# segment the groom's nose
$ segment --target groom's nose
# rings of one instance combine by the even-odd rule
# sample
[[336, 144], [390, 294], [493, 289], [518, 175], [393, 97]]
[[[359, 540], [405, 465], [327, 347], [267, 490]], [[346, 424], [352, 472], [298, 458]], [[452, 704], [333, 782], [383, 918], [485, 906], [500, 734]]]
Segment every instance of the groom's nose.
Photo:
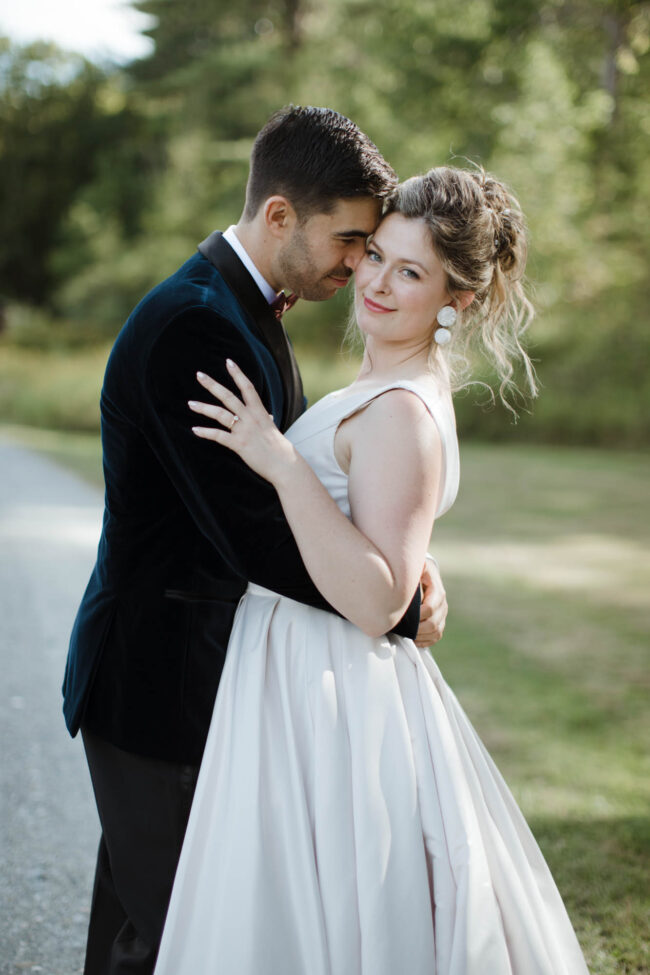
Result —
[[365, 239], [358, 238], [348, 244], [343, 261], [344, 265], [354, 271], [355, 271], [365, 253], [366, 247]]

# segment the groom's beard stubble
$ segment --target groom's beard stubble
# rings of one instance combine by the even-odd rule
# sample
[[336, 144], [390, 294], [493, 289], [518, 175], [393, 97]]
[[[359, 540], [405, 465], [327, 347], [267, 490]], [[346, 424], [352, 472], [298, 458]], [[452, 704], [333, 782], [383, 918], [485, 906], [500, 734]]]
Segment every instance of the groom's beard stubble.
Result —
[[342, 286], [332, 278], [348, 281], [352, 275], [351, 269], [343, 265], [323, 272], [317, 265], [306, 237], [300, 230], [296, 230], [291, 239], [278, 255], [281, 279], [286, 287], [303, 299], [311, 301], [322, 301], [331, 298]]

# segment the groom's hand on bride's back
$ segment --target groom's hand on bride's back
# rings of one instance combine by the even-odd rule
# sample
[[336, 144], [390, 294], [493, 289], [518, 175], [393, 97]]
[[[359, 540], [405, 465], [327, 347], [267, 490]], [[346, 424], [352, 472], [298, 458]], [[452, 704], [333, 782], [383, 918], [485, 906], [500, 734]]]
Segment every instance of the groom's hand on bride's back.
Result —
[[422, 594], [420, 622], [415, 642], [418, 647], [425, 648], [437, 643], [442, 637], [444, 632], [448, 610], [446, 594], [437, 564], [431, 557], [427, 557], [420, 581]]

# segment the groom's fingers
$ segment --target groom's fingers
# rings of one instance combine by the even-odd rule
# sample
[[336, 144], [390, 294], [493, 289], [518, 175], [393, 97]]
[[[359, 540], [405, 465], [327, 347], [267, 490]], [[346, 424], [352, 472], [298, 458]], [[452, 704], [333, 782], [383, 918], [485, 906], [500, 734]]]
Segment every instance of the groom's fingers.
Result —
[[445, 598], [442, 603], [436, 607], [431, 615], [425, 620], [421, 620], [419, 628], [414, 643], [421, 648], [430, 646], [438, 642], [442, 637], [444, 633], [448, 608]]

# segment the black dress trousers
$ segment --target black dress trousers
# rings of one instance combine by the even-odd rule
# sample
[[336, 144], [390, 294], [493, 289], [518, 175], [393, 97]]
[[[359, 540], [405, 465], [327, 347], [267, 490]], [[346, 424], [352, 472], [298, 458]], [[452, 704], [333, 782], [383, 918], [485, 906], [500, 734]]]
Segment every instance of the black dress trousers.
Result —
[[152, 975], [199, 770], [196, 766], [178, 764], [136, 755], [119, 749], [82, 728], [82, 734], [102, 829], [93, 894], [84, 975]]

